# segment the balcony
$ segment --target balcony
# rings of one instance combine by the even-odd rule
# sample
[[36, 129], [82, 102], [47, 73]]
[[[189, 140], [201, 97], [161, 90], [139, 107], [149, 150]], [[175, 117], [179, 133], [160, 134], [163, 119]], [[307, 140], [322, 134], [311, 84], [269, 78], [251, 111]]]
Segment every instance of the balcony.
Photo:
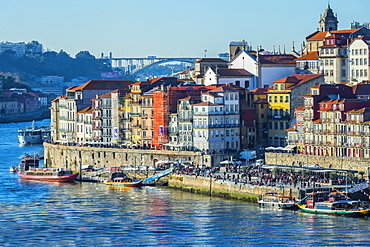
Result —
[[141, 116], [141, 114], [139, 113], [135, 113], [131, 112], [130, 115], [131, 116]]
[[193, 122], [193, 119], [191, 118], [178, 118], [178, 121], [181, 122]]
[[141, 128], [141, 125], [139, 124], [131, 124], [131, 127], [136, 128]]

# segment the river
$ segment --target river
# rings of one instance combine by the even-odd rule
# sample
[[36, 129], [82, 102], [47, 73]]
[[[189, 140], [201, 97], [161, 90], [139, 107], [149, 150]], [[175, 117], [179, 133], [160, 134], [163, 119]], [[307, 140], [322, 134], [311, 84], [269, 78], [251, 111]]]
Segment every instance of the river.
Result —
[[[259, 208], [256, 204], [199, 195], [161, 187], [125, 188], [110, 188], [103, 184], [77, 182], [72, 184], [30, 181], [19, 179], [18, 175], [9, 172], [9, 166], [18, 164], [23, 153], [42, 152], [42, 145], [26, 146], [19, 146], [17, 139], [17, 128], [32, 125], [28, 123], [0, 124], [0, 149], [3, 156], [0, 162], [0, 246], [7, 246], [142, 246], [294, 246], [323, 246], [370, 245], [369, 236], [370, 220], [366, 218], [351, 218], [306, 214], [298, 211], [276, 210]], [[36, 125], [46, 125], [48, 120], [37, 121]]]

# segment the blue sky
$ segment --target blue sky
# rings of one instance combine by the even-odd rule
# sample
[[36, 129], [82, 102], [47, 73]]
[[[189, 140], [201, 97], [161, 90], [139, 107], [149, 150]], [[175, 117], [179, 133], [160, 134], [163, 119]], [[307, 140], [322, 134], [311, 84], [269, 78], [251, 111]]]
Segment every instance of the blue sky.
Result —
[[[298, 49], [306, 36], [317, 29], [320, 16], [327, 6], [328, 1], [320, 0], [257, 0], [236, 0], [232, 1], [220, 0], [189, 0], [185, 1], [175, 0], [65, 0], [3, 0], [0, 10], [0, 24], [1, 36], [0, 41], [8, 41], [15, 42], [36, 40], [43, 44], [44, 48], [59, 52], [62, 49], [72, 56], [80, 51], [87, 50], [92, 54], [98, 57], [103, 53], [113, 52], [113, 57], [144, 57], [152, 55], [159, 57], [203, 57], [206, 48], [208, 57], [216, 57], [219, 52], [227, 52], [230, 41], [246, 40], [254, 48], [258, 45], [262, 45], [265, 50], [272, 50], [273, 46], [286, 46], [286, 50], [290, 51], [294, 40]], [[369, 9], [369, 0], [333, 0], [329, 3], [334, 11], [338, 16], [340, 29], [349, 29], [351, 22], [355, 20], [361, 23], [370, 22]]]

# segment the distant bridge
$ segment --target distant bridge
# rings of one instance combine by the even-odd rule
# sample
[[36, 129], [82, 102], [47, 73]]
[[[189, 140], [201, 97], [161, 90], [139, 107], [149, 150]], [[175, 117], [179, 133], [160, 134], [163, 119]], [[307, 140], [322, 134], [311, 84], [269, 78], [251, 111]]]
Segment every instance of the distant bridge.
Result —
[[112, 67], [113, 68], [117, 68], [121, 69], [124, 73], [128, 74], [132, 74], [136, 73], [142, 69], [148, 67], [170, 62], [179, 62], [188, 63], [189, 65], [190, 66], [195, 64], [193, 63], [201, 58], [189, 58], [185, 57], [179, 58], [158, 58], [155, 56], [149, 56], [146, 58], [116, 58], [110, 57], [112, 58], [106, 58], [110, 63]]

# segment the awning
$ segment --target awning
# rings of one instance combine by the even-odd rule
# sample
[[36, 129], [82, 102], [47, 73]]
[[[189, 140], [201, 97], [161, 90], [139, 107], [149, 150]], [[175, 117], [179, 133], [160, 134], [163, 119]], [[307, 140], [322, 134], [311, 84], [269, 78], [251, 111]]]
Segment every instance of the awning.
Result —
[[289, 151], [293, 150], [296, 146], [297, 145], [289, 145], [285, 147], [284, 146], [283, 150]]

